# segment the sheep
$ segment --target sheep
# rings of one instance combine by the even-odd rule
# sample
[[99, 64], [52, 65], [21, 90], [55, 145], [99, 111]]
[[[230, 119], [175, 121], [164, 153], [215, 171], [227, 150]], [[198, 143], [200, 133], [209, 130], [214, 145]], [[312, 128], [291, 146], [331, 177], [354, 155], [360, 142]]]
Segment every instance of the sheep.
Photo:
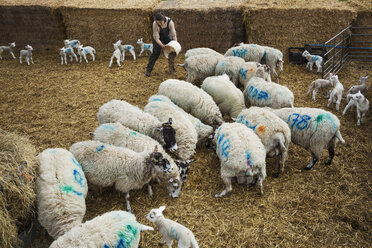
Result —
[[67, 39], [63, 41], [66, 48], [70, 47], [74, 48], [81, 44], [79, 40], [71, 40]]
[[190, 246], [194, 248], [198, 248], [199, 247], [192, 231], [175, 221], [165, 218], [164, 217], [163, 212], [166, 207], [162, 206], [157, 209], [153, 209], [145, 216], [149, 221], [154, 222], [162, 236], [160, 243], [161, 245], [166, 243], [168, 248], [172, 247], [173, 240], [177, 240], [179, 248], [189, 248]]
[[77, 63], [78, 61], [78, 59], [72, 47], [64, 47], [60, 49], [61, 63], [62, 66], [63, 64], [63, 59], [65, 63], [67, 66], [67, 60], [66, 55], [68, 54], [70, 58], [70, 62], [72, 62], [74, 57], [75, 58]]
[[264, 108], [254, 107], [250, 107], [249, 109], [245, 109], [240, 112], [236, 120], [237, 123], [241, 123], [252, 129], [260, 138], [266, 150], [267, 157], [272, 157], [277, 156], [277, 162], [278, 168], [276, 176], [279, 176], [280, 172], [284, 172], [285, 162], [287, 158], [288, 149], [291, 139], [291, 132], [287, 124], [277, 116], [269, 110]]
[[16, 43], [14, 42], [10, 43], [9, 44], [8, 42], [9, 46], [0, 46], [0, 59], [2, 59], [2, 58], [1, 54], [5, 51], [9, 52], [13, 59], [17, 59], [16, 58], [13, 52], [13, 48], [16, 47]]
[[253, 76], [248, 82], [245, 89], [243, 93], [245, 101], [246, 107], [253, 106], [258, 106], [262, 107], [267, 106], [273, 108], [294, 107], [294, 96], [292, 92], [285, 86], [268, 82], [261, 78]]
[[161, 171], [165, 174], [171, 174], [172, 167], [167, 159], [164, 158], [162, 153], [158, 152], [157, 146], [152, 152], [146, 151], [138, 153], [126, 148], [111, 145], [97, 141], [84, 141], [75, 143], [70, 147], [70, 151], [81, 165], [86, 177], [90, 184], [105, 187], [115, 184], [115, 188], [124, 194], [128, 212], [131, 212], [129, 197], [130, 190], [141, 189], [144, 185], [148, 186], [150, 196], [152, 191], [149, 181], [157, 176], [157, 171]]
[[170, 174], [163, 174], [162, 171], [157, 170], [156, 172], [159, 177], [165, 181], [171, 180], [175, 183], [179, 183], [179, 187], [178, 190], [172, 189], [174, 190], [168, 189], [172, 197], [172, 195], [176, 198], [179, 194], [181, 188], [180, 177], [181, 175], [176, 164], [170, 156], [165, 152], [160, 144], [156, 141], [150, 137], [137, 132], [129, 128], [125, 127], [119, 123], [107, 123], [101, 125], [95, 129], [94, 134], [94, 140], [113, 145], [127, 148], [139, 153], [145, 151], [151, 152], [156, 145], [158, 147], [158, 151], [163, 154], [164, 158], [167, 159], [172, 167], [172, 170]]
[[96, 52], [94, 48], [90, 46], [83, 47], [83, 45], [82, 44], [77, 46], [78, 54], [80, 57], [80, 63], [82, 62], [82, 58], [83, 56], [85, 60], [87, 64], [88, 62], [88, 61], [86, 57], [87, 54], [90, 54], [92, 57], [93, 62], [95, 61], [95, 57], [94, 55]]
[[111, 100], [100, 107], [97, 115], [99, 124], [107, 123], [111, 123], [118, 122], [127, 127], [134, 130], [151, 137], [167, 147], [171, 153], [177, 150], [177, 143], [175, 137], [175, 131], [172, 126], [172, 120], [170, 119], [166, 122], [162, 123], [155, 117], [149, 114], [144, 112], [139, 108], [130, 104], [125, 101], [115, 100]]
[[180, 66], [184, 68], [187, 72], [186, 79], [187, 82], [193, 83], [196, 81], [200, 80], [200, 81], [205, 79], [206, 77], [215, 75], [215, 70], [217, 65], [224, 57], [221, 55], [199, 54], [201, 55], [196, 55], [189, 57], [186, 59], [184, 64], [178, 64], [178, 66]]
[[116, 58], [117, 63], [120, 68], [121, 66], [120, 62], [121, 58], [121, 53], [119, 48], [118, 45], [114, 44], [113, 43], [114, 49], [114, 51], [111, 57], [110, 61], [109, 68], [111, 68], [112, 64], [114, 58]]
[[[277, 49], [270, 47], [264, 46], [265, 51], [264, 52], [263, 58], [261, 59], [260, 63], [265, 64], [268, 66], [269, 66], [271, 72], [274, 74], [276, 84], [277, 83], [279, 83], [279, 77], [281, 73], [283, 70], [283, 63], [284, 63], [283, 59], [283, 55], [281, 51]], [[276, 67], [278, 67], [278, 73], [276, 73]]]
[[55, 240], [75, 226], [81, 224], [86, 211], [85, 199], [88, 189], [86, 179], [81, 166], [70, 152], [64, 149], [60, 148], [51, 149], [49, 148], [40, 153], [37, 158], [39, 165], [39, 175], [36, 180], [37, 205], [38, 209], [38, 219], [40, 223]]
[[173, 79], [168, 79], [160, 84], [158, 91], [158, 94], [165, 95], [184, 110], [208, 125], [214, 126], [222, 124], [223, 120], [222, 115], [218, 107], [211, 96], [201, 89], [187, 82], [181, 80]]
[[[332, 75], [329, 80], [334, 86], [333, 90], [332, 90], [329, 98], [328, 101], [327, 107], [329, 107], [332, 102], [335, 102], [336, 104], [336, 110], [339, 111], [340, 101], [341, 103], [342, 98], [342, 94], [344, 90], [344, 88], [343, 86], [338, 79], [338, 76], [336, 75]], [[336, 99], [337, 96], [337, 101]]]
[[20, 64], [22, 64], [22, 57], [25, 56], [26, 56], [26, 60], [28, 65], [30, 65], [30, 61], [31, 59], [31, 63], [34, 64], [33, 60], [32, 55], [33, 48], [29, 45], [27, 45], [25, 46], [26, 50], [21, 50], [20, 53]]
[[77, 248], [90, 247], [100, 247], [105, 248], [116, 247], [135, 248], [139, 247], [140, 237], [140, 233], [144, 231], [154, 231], [152, 227], [144, 225], [138, 222], [133, 214], [123, 211], [112, 211], [103, 214], [80, 225], [73, 228], [68, 232], [53, 242], [50, 246], [50, 248], [60, 248], [73, 247]]
[[239, 89], [230, 81], [228, 76], [225, 74], [221, 76], [214, 76], [208, 77], [202, 82], [201, 88], [210, 95], [218, 106], [222, 114], [223, 115], [228, 114], [234, 121], [239, 113], [245, 108], [244, 101], [244, 97], [242, 91]]
[[148, 102], [157, 101], [163, 101], [173, 105], [179, 111], [185, 115], [194, 126], [196, 131], [198, 135], [198, 143], [200, 143], [206, 140], [206, 138], [210, 136], [213, 132], [213, 127], [210, 126], [203, 123], [197, 118], [188, 113], [171, 101], [167, 96], [161, 95], [152, 95], [148, 100]]
[[323, 149], [327, 148], [329, 153], [329, 158], [325, 165], [331, 165], [335, 153], [334, 151], [336, 143], [336, 137], [343, 145], [345, 142], [340, 133], [340, 121], [336, 116], [329, 112], [322, 109], [314, 108], [283, 108], [281, 109], [273, 109], [272, 111], [284, 121], [288, 124], [291, 130], [291, 141], [296, 144], [310, 151], [312, 155], [312, 159], [305, 169], [309, 170], [313, 167], [320, 157]]
[[144, 51], [147, 56], [147, 51], [149, 51], [151, 55], [153, 51], [153, 44], [149, 43], [145, 43], [143, 42], [143, 38], [141, 38], [137, 40], [136, 44], [140, 45], [141, 49], [139, 56], [140, 58], [142, 54]]
[[318, 90], [322, 88], [327, 89], [327, 98], [329, 97], [331, 88], [334, 86], [333, 82], [332, 82], [329, 80], [332, 75], [333, 77], [333, 73], [329, 73], [326, 78], [327, 79], [317, 79], [312, 82], [307, 92], [307, 96], [311, 91], [313, 87], [314, 88], [312, 96], [312, 100], [315, 101], [316, 101], [316, 94], [318, 91]]
[[185, 54], [185, 59], [187, 59], [189, 57], [196, 55], [204, 54], [215, 55], [223, 55], [210, 48], [201, 47], [199, 48], [188, 49]]
[[347, 94], [353, 94], [358, 93], [359, 90], [362, 94], [366, 94], [367, 92], [367, 86], [366, 81], [369, 77], [369, 75], [364, 76], [366, 77], [360, 76], [360, 77], [359, 81], [361, 85], [355, 85], [350, 88], [347, 92]]
[[239, 71], [239, 76], [238, 80], [239, 84], [243, 86], [244, 90], [246, 88], [247, 84], [252, 77], [254, 76], [262, 78], [266, 81], [271, 82], [270, 72], [270, 68], [266, 65], [261, 65], [260, 63], [254, 62], [245, 62], [241, 67]]
[[136, 60], [135, 49], [134, 51], [134, 46], [130, 45], [122, 45], [122, 40], [118, 40], [116, 43], [118, 46], [120, 50], [122, 55], [121, 60], [122, 63], [125, 59], [125, 55], [126, 51], [129, 51], [133, 57], [133, 60]]
[[344, 115], [349, 108], [353, 106], [356, 106], [357, 110], [357, 125], [359, 126], [363, 120], [367, 111], [368, 111], [369, 107], [369, 102], [367, 98], [359, 91], [355, 94], [349, 94], [347, 95], [347, 99], [348, 103], [344, 109], [343, 114]]
[[266, 150], [259, 137], [251, 129], [240, 123], [223, 123], [215, 132], [213, 143], [216, 144], [216, 153], [220, 160], [221, 170], [221, 177], [225, 183], [226, 187], [223, 191], [215, 195], [215, 197], [221, 197], [232, 191], [231, 180], [234, 177], [242, 178], [246, 177], [253, 178], [257, 178], [261, 196], [263, 193], [262, 181], [266, 178], [266, 164], [265, 160], [266, 156]]
[[312, 69], [314, 62], [317, 67], [317, 72], [321, 72], [322, 70], [322, 66], [323, 58], [321, 56], [315, 55], [311, 55], [306, 49], [302, 54], [302, 56], [306, 58], [308, 61], [306, 67], [307, 69], [308, 67], [311, 72], [312, 70]]
[[245, 62], [243, 58], [232, 56], [228, 56], [219, 61], [216, 67], [215, 71], [215, 75], [220, 75], [227, 74], [235, 86], [238, 86], [239, 80], [239, 73], [242, 66]]

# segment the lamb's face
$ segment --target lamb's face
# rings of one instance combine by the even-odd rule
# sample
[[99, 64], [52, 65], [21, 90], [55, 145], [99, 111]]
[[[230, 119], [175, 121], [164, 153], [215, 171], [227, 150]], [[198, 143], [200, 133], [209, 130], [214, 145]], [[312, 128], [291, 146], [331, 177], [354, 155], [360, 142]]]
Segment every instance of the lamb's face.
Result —
[[305, 50], [302, 55], [304, 57], [310, 54], [307, 50]]
[[15, 47], [16, 45], [16, 43], [14, 41], [13, 43], [9, 43], [9, 44], [11, 47]]
[[143, 38], [141, 38], [137, 40], [136, 44], [142, 44], [143, 42]]
[[358, 102], [362, 100], [363, 100], [364, 96], [360, 93], [360, 90], [359, 92], [355, 94], [352, 96], [353, 100], [358, 101]]
[[152, 209], [146, 216], [146, 217], [149, 221], [154, 222], [158, 219], [162, 217], [163, 217], [162, 211], [163, 212], [165, 208], [165, 206], [163, 206], [157, 209]]
[[182, 182], [181, 182], [179, 177], [175, 178], [170, 178], [166, 186], [170, 196], [173, 198], [175, 198], [179, 196], [181, 190]]

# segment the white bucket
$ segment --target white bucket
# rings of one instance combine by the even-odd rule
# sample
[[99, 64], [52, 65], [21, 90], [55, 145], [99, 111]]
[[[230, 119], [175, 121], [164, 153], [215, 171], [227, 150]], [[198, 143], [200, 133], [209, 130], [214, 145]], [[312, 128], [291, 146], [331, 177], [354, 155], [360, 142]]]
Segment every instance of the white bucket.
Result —
[[176, 41], [173, 40], [171, 41], [167, 44], [166, 43], [164, 50], [163, 48], [164, 55], [167, 59], [169, 54], [169, 53], [174, 52], [176, 53], [176, 57], [178, 55], [181, 50], [181, 45]]

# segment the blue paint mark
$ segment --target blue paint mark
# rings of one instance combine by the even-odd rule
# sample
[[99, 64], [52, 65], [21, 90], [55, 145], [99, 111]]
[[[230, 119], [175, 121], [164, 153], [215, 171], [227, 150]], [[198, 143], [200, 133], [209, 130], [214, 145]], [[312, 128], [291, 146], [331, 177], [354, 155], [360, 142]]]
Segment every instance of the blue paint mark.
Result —
[[178, 238], [178, 233], [175, 231], [173, 227], [171, 227], [170, 232], [170, 236], [174, 239], [178, 241], [179, 237]]
[[134, 131], [130, 131], [130, 135], [136, 135], [138, 134]]
[[245, 49], [237, 49], [233, 50], [233, 55], [236, 56], [240, 57], [244, 57], [244, 56], [247, 52], [249, 50]]
[[258, 94], [258, 98], [257, 99], [259, 100], [264, 99], [262, 100], [267, 100], [268, 98], [268, 93], [264, 91], [260, 91]]
[[248, 90], [247, 97], [250, 98], [256, 98], [258, 100], [266, 100], [264, 101], [268, 100], [269, 96], [269, 94], [265, 91], [260, 91], [256, 88], [254, 86], [250, 86]]
[[71, 41], [71, 46], [74, 47], [76, 46], [77, 42], [78, 41], [73, 41], [72, 43]]
[[85, 53], [89, 53], [89, 50], [87, 49], [83, 49]]
[[115, 248], [126, 248], [125, 244], [123, 239], [120, 238]]
[[312, 56], [311, 59], [312, 61], [316, 61], [319, 60], [319, 56]]
[[48, 151], [52, 154], [56, 154], [57, 152], [57, 150], [55, 149], [51, 149]]
[[201, 128], [201, 121], [199, 120], [198, 119], [197, 124], [198, 128]]
[[131, 47], [127, 47], [127, 50], [131, 50]]
[[82, 168], [80, 164], [77, 162], [75, 158], [72, 158], [72, 161], [77, 167]]
[[104, 124], [100, 126], [102, 127], [101, 128], [112, 131], [116, 130], [114, 129], [116, 128], [108, 124]]
[[258, 45], [254, 44], [250, 44], [249, 47], [258, 47]]
[[255, 130], [257, 126], [257, 125], [254, 126], [250, 124], [250, 123], [247, 119], [246, 121], [243, 115], [239, 115], [237, 118], [236, 122], [239, 123], [243, 124], [254, 131], [255, 131]]
[[105, 245], [104, 243], [103, 248], [109, 248], [111, 247], [106, 244]]
[[63, 192], [67, 193], [67, 194], [71, 192], [72, 193], [76, 194], [78, 196], [82, 196], [83, 194], [73, 189], [74, 188], [70, 185], [66, 185], [64, 186], [60, 186], [60, 190]]
[[225, 62], [224, 60], [221, 64], [222, 67], [224, 67], [226, 63]]
[[[287, 122], [291, 129], [294, 127], [295, 127], [300, 130], [302, 130], [308, 127], [309, 126], [309, 122], [311, 119], [311, 117], [307, 115], [301, 115], [297, 113], [293, 113], [288, 116]], [[290, 125], [290, 123], [292, 120], [292, 125]], [[291, 117], [295, 117], [293, 118], [291, 120]]]
[[331, 124], [334, 130], [338, 130], [337, 129], [336, 123], [335, 123], [333, 118], [332, 117], [329, 113], [324, 113], [326, 114], [320, 114], [315, 118], [318, 124], [324, 120], [325, 117], [328, 121], [330, 121]]
[[77, 183], [80, 183], [78, 184], [82, 187], [84, 187], [83, 184], [84, 179], [83, 178], [80, 173], [79, 171], [78, 173], [78, 171], [74, 169], [73, 172], [74, 178]]
[[251, 157], [250, 153], [247, 151], [245, 151], [245, 154], [247, 163], [247, 167], [250, 168], [252, 164]]
[[226, 134], [225, 136], [224, 132], [221, 136], [220, 133], [220, 128], [217, 135], [217, 150], [219, 150], [221, 155], [227, 158], [228, 158], [229, 154], [229, 149], [231, 145], [230, 143], [230, 139], [225, 139]]
[[241, 68], [239, 72], [240, 75], [245, 79], [246, 79], [246, 75], [248, 71], [249, 70], [244, 70], [244, 68]]
[[144, 44], [144, 48], [148, 49], [152, 46], [150, 44]]
[[163, 100], [159, 98], [153, 98], [152, 101], [161, 101], [162, 103]]
[[97, 152], [99, 152], [103, 150], [105, 146], [103, 145], [99, 146], [97, 146], [96, 149]]
[[67, 53], [71, 53], [72, 51], [72, 49], [70, 48], [68, 48], [64, 51]]

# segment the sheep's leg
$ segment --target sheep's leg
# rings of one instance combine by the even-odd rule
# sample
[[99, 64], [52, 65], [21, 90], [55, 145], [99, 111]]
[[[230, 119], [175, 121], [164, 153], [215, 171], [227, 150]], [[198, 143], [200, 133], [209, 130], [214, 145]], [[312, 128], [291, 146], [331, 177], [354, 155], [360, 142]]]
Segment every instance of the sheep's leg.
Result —
[[275, 177], [279, 177], [281, 170], [282, 172], [284, 167], [282, 163], [283, 159], [283, 156], [281, 151], [280, 150], [277, 158], [277, 167], [278, 169], [276, 175], [275, 173]]
[[320, 61], [317, 61], [316, 64], [317, 68], [317, 72], [321, 72], [322, 67]]
[[367, 111], [361, 113], [361, 123], [365, 123], [364, 122], [366, 112]]
[[359, 127], [361, 118], [360, 110], [357, 104], [357, 124]]
[[30, 57], [32, 65], [33, 64], [34, 64], [32, 55]]
[[22, 64], [22, 56], [20, 56], [20, 64]]
[[172, 246], [173, 240], [169, 239], [170, 240], [166, 240], [166, 243], [168, 248], [172, 248]]
[[310, 63], [310, 71], [312, 71], [313, 63]]
[[84, 52], [83, 56], [86, 62], [87, 64], [88, 62], [88, 61], [86, 57], [86, 54]]
[[114, 59], [114, 55], [112, 55], [110, 60], [109, 69], [112, 65], [113, 59]]
[[263, 181], [263, 180], [261, 176], [259, 176], [258, 179], [258, 184], [260, 192], [260, 195], [263, 195], [263, 183], [262, 185]]
[[229, 192], [232, 191], [231, 178], [227, 177], [224, 177], [223, 180], [226, 186], [226, 187], [222, 192], [215, 195], [215, 197], [221, 197], [225, 195]]
[[306, 170], [310, 170], [316, 163], [318, 161], [318, 157], [313, 153], [312, 154], [312, 159], [310, 163], [305, 167]]
[[121, 66], [120, 61], [120, 57], [115, 58], [117, 59], [117, 63], [120, 68]]
[[61, 54], [61, 65], [63, 65], [63, 56]]
[[329, 96], [327, 107], [329, 107], [332, 102], [334, 95], [334, 91], [332, 91], [330, 97]]
[[136, 60], [136, 56], [134, 51], [132, 50], [130, 51], [133, 57], [133, 60]]
[[142, 48], [139, 55], [140, 58], [141, 56], [144, 51]]
[[129, 191], [128, 193], [124, 193], [124, 196], [126, 203], [127, 212], [130, 212], [131, 214], [131, 209], [129, 199], [130, 198]]
[[152, 198], [153, 194], [152, 188], [150, 184], [150, 183], [146, 186], [148, 186], [148, 192], [149, 196], [151, 196]]
[[29, 66], [30, 64], [29, 57], [26, 57], [26, 61]]
[[92, 61], [94, 62], [95, 61], [95, 57], [92, 51], [90, 54], [92, 57]]
[[312, 100], [315, 101], [316, 101], [317, 88], [316, 87], [313, 91], [313, 93]]
[[350, 101], [349, 102], [344, 109], [342, 115], [345, 115], [346, 111], [354, 104], [352, 103], [354, 102]]
[[11, 51], [10, 53], [13, 59], [17, 59], [16, 58], [13, 52]]
[[328, 148], [329, 158], [327, 162], [326, 161], [325, 165], [331, 165], [332, 161], [334, 157], [335, 153], [336, 138], [334, 137], [333, 137], [328, 144]]
[[342, 97], [342, 95], [338, 95], [336, 103], [336, 110], [339, 111], [339, 108]]
[[68, 55], [64, 54], [64, 61], [67, 66], [67, 56]]

